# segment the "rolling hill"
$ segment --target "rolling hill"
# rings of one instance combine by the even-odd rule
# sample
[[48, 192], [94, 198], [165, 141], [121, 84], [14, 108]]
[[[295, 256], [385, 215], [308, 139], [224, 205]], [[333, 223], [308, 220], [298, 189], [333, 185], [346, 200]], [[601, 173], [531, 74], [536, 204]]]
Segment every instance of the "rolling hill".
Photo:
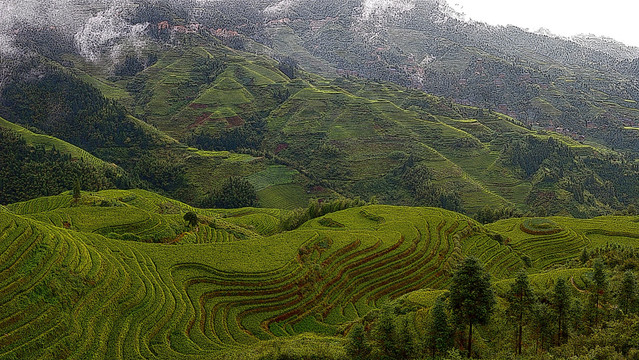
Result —
[[[606, 242], [637, 246], [639, 231], [636, 217], [604, 217], [588, 220], [561, 218], [527, 218], [503, 220], [485, 227], [460, 214], [436, 208], [413, 208], [376, 205], [339, 211], [307, 222], [296, 230], [281, 233], [277, 227], [282, 211], [264, 209], [202, 210], [142, 190], [108, 191], [85, 193], [77, 204], [70, 195], [41, 198], [0, 208], [1, 284], [0, 301], [1, 357], [9, 359], [97, 358], [120, 359], [143, 358], [204, 359], [212, 358], [257, 357], [269, 341], [282, 337], [317, 345], [326, 342], [339, 348], [339, 339], [296, 335], [308, 332], [330, 336], [341, 334], [350, 322], [369, 313], [386, 300], [400, 298], [418, 304], [430, 301], [425, 289], [445, 289], [454, 267], [465, 255], [477, 256], [499, 284], [530, 262], [529, 273], [539, 273], [539, 284], [570, 273], [544, 273], [547, 269], [579, 256], [581, 250], [594, 248]], [[192, 229], [181, 218], [185, 211], [196, 211], [202, 221]], [[569, 272], [578, 279], [585, 270]]]

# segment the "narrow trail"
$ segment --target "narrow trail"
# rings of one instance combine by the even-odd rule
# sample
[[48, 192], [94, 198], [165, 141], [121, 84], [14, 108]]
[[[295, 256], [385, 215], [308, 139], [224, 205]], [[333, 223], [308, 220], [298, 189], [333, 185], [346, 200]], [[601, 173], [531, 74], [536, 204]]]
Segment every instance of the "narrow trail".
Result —
[[576, 284], [574, 280], [574, 275], [570, 277], [570, 282], [575, 289], [581, 293], [587, 293], [587, 291], [583, 289], [580, 289]]

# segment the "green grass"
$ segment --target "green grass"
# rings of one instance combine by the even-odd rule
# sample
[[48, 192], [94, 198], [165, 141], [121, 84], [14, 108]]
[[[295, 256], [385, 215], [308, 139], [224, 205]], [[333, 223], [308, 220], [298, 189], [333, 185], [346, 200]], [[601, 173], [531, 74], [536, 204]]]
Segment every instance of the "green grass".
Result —
[[279, 185], [273, 185], [265, 188], [257, 192], [260, 206], [264, 207], [286, 209], [292, 210], [298, 208], [303, 208], [307, 206], [311, 198], [304, 188], [297, 184], [283, 184]]
[[262, 171], [251, 175], [247, 177], [247, 180], [254, 186], [257, 191], [263, 190], [272, 185], [284, 185], [292, 183], [294, 180], [295, 176], [300, 173], [295, 170], [291, 169], [283, 165], [271, 165]]

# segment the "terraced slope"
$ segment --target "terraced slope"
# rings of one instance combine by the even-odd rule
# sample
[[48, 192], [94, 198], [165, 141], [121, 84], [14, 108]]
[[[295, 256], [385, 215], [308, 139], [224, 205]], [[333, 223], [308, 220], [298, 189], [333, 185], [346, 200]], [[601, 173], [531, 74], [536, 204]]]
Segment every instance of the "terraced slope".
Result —
[[292, 96], [268, 117], [271, 134], [264, 145], [267, 150], [275, 152], [281, 157], [301, 166], [345, 193], [353, 193], [367, 198], [374, 193], [371, 189], [380, 188], [376, 193], [384, 197], [386, 201], [401, 201], [401, 194], [388, 195], [393, 192], [385, 182], [398, 173], [409, 157], [413, 157], [432, 170], [434, 182], [451, 191], [456, 190], [461, 194], [464, 206], [468, 209], [478, 209], [486, 203], [505, 205], [511, 203], [498, 194], [489, 190], [441, 152], [445, 148], [463, 147], [467, 157], [469, 152], [480, 151], [485, 146], [471, 134], [441, 122], [428, 114], [404, 109], [385, 99], [373, 100], [357, 96], [335, 86], [305, 88]]
[[[101, 89], [104, 95], [122, 101], [130, 111], [176, 139], [199, 147], [236, 150], [250, 148], [250, 154], [264, 154], [269, 161], [257, 156], [243, 163], [214, 162], [198, 153], [178, 151], [189, 158], [185, 165], [187, 178], [193, 186], [194, 201], [180, 193], [171, 195], [197, 205], [212, 189], [209, 179], [221, 179], [230, 175], [249, 177], [259, 186], [263, 185], [257, 175], [275, 165], [285, 164], [301, 174], [285, 183], [274, 182], [260, 190], [260, 206], [292, 209], [327, 194], [313, 192], [319, 188], [328, 189], [350, 197], [378, 197], [381, 202], [397, 205], [435, 205], [475, 213], [487, 205], [518, 208], [523, 212], [545, 208], [556, 214], [563, 208], [575, 216], [597, 215], [609, 211], [617, 204], [605, 191], [605, 181], [611, 181], [619, 193], [634, 193], [637, 186], [632, 170], [624, 168], [615, 172], [629, 174], [622, 180], [608, 176], [611, 165], [608, 154], [614, 158], [620, 155], [600, 147], [584, 145], [565, 136], [534, 131], [512, 118], [495, 112], [454, 103], [450, 100], [386, 82], [377, 82], [355, 77], [324, 77], [299, 70], [292, 79], [280, 71], [277, 60], [225, 47], [215, 38], [185, 35], [185, 45], [159, 52], [157, 62], [134, 76], [110, 78], [102, 71], [78, 61], [82, 78]], [[402, 177], [415, 164], [428, 169], [432, 177], [431, 196], [444, 195], [439, 201], [417, 196]], [[523, 169], [510, 153], [529, 152], [516, 146], [529, 143], [529, 139], [542, 150], [531, 169]], [[558, 143], [568, 155], [558, 163], [552, 153]], [[570, 185], [585, 174], [591, 178], [584, 189]], [[596, 198], [594, 203], [583, 207], [583, 191], [587, 191]], [[551, 136], [556, 143], [546, 144]], [[549, 166], [538, 165], [544, 160]], [[543, 171], [550, 169], [550, 176]]]
[[639, 247], [639, 219], [635, 216], [606, 216], [590, 219], [578, 219], [563, 217], [510, 219], [502, 220], [495, 223], [486, 225], [486, 227], [501, 234], [506, 237], [508, 246], [521, 255], [527, 255], [535, 268], [543, 269], [578, 256], [583, 248], [594, 248], [610, 244], [616, 244], [634, 247]]
[[[573, 278], [578, 287], [587, 268], [560, 273], [538, 272], [578, 256], [584, 246], [595, 247], [607, 242], [639, 246], [639, 224], [636, 217], [608, 217], [585, 220], [562, 218], [528, 218], [503, 220], [485, 227], [460, 214], [436, 208], [414, 208], [377, 205], [339, 211], [312, 220], [291, 232], [278, 232], [279, 219], [286, 212], [264, 209], [210, 210], [197, 209], [143, 190], [110, 191], [84, 195], [77, 204], [69, 194], [32, 200], [0, 208], [0, 350], [0, 358], [15, 359], [95, 359], [207, 359], [228, 356], [246, 356], [246, 348], [262, 341], [309, 332], [328, 335], [341, 334], [344, 325], [378, 307], [381, 302], [401, 297], [428, 307], [439, 291], [446, 288], [455, 265], [466, 255], [477, 256], [486, 266], [499, 289], [508, 288], [508, 279], [530, 259], [532, 279], [543, 286], [559, 276]], [[202, 222], [190, 229], [181, 218], [186, 211], [196, 211]], [[161, 244], [146, 243], [151, 240], [165, 242]]]
[[[160, 209], [152, 196], [146, 198], [144, 192], [111, 192], [94, 194], [104, 199], [129, 196], [125, 205], [106, 208], [96, 207], [95, 212], [75, 213], [90, 208], [85, 205], [73, 206], [67, 196], [39, 199], [0, 210], [0, 300], [1, 358], [94, 358], [117, 359], [146, 358], [202, 359], [242, 349], [261, 340], [307, 332], [336, 334], [341, 324], [365, 314], [383, 300], [425, 287], [442, 288], [449, 280], [451, 267], [469, 251], [486, 259], [503, 258], [513, 271], [523, 266], [521, 260], [504, 246], [491, 239], [479, 225], [462, 215], [438, 209], [373, 206], [342, 211], [311, 221], [298, 230], [264, 237], [256, 233], [250, 240], [176, 246], [110, 239], [100, 235], [99, 217], [108, 222], [120, 217], [138, 225], [142, 232], [163, 216], [141, 221], [134, 217], [146, 207]], [[237, 219], [238, 229], [250, 222], [264, 221], [267, 212], [244, 209], [219, 218], [220, 211], [203, 211], [216, 222]], [[54, 214], [65, 216], [76, 230], [68, 230]], [[92, 225], [81, 223], [82, 216], [95, 218]]]
[[[40, 198], [25, 202], [8, 205], [8, 209], [18, 214], [58, 227], [102, 235], [115, 239], [131, 240], [177, 244], [192, 243], [204, 243], [256, 238], [272, 234], [277, 231], [280, 217], [287, 211], [268, 209], [201, 210], [145, 190], [108, 190], [90, 194], [85, 193], [77, 204], [69, 193], [57, 196]], [[202, 224], [194, 228], [188, 227], [183, 219], [183, 214], [189, 211], [197, 211]]]

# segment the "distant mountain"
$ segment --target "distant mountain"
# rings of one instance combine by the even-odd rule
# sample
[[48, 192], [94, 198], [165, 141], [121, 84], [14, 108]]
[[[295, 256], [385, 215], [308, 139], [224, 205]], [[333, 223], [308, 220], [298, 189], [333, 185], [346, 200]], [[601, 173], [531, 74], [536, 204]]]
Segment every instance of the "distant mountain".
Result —
[[512, 116], [533, 127], [557, 130], [632, 152], [639, 148], [637, 133], [626, 128], [639, 122], [639, 79], [636, 72], [628, 71], [627, 58], [637, 50], [604, 40], [575, 41], [545, 34], [532, 33], [513, 26], [491, 26], [483, 23], [463, 21], [442, 1], [408, 2], [401, 7], [383, 6], [384, 2], [366, 16], [366, 2], [352, 1], [338, 7], [330, 7], [331, 1], [318, 1], [311, 5], [304, 1], [289, 1], [285, 11], [270, 14], [266, 29], [275, 52], [295, 54], [303, 67], [312, 71], [326, 71], [326, 67], [315, 66], [323, 61], [338, 69], [338, 76], [346, 72], [370, 79], [387, 80], [451, 98], [460, 103], [490, 108]]
[[605, 53], [619, 60], [633, 60], [639, 57], [639, 48], [637, 47], [625, 45], [624, 43], [608, 37], [602, 37], [589, 34], [581, 34], [569, 38], [573, 41], [588, 48]]

